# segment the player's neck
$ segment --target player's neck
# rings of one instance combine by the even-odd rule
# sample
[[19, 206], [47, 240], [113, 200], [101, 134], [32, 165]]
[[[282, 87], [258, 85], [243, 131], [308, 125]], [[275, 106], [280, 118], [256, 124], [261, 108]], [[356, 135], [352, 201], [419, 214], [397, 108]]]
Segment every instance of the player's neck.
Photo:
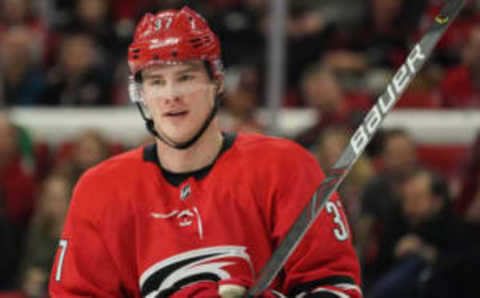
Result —
[[171, 172], [178, 173], [185, 173], [201, 169], [209, 165], [214, 161], [222, 147], [223, 138], [216, 122], [214, 119], [210, 125], [210, 126], [198, 140], [190, 147], [188, 149], [182, 150], [175, 149], [167, 145], [161, 141], [157, 139], [157, 150], [158, 158], [163, 168]]

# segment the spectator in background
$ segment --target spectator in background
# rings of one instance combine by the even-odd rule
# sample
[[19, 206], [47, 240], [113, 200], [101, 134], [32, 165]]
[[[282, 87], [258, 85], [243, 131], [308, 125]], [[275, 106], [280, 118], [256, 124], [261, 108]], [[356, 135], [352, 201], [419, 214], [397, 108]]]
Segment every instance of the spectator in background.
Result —
[[400, 199], [399, 192], [399, 184], [403, 176], [417, 166], [416, 149], [414, 143], [406, 132], [402, 130], [393, 130], [384, 132], [380, 158], [381, 168], [376, 175], [366, 185], [361, 196], [361, 215], [359, 220], [357, 229], [358, 241], [363, 258], [364, 266], [363, 272], [365, 284], [368, 288], [370, 280], [375, 278], [378, 272], [383, 265], [378, 258], [379, 254], [379, 247], [383, 234], [383, 230], [386, 223], [394, 211], [394, 207]]
[[70, 182], [66, 177], [53, 174], [46, 179], [41, 188], [37, 208], [30, 228], [22, 262], [22, 276], [21, 287], [24, 293], [31, 297], [46, 297], [48, 279], [53, 262], [54, 252], [59, 240], [60, 235], [68, 208], [69, 199], [73, 185]]
[[261, 22], [264, 17], [266, 5], [266, 1], [250, 1], [208, 1], [206, 8], [209, 12], [209, 21], [222, 42], [229, 45], [224, 54], [223, 58], [224, 64], [228, 67], [244, 64], [259, 63], [264, 60], [265, 40], [261, 34]]
[[112, 7], [114, 14], [115, 20], [122, 22], [126, 21], [130, 23], [131, 22], [132, 30], [134, 26], [133, 22], [143, 9], [148, 6], [148, 5], [151, 0], [126, 0], [119, 2], [115, 3]]
[[28, 0], [4, 0], [0, 2], [0, 35], [11, 27], [16, 26], [24, 26], [28, 27], [34, 31], [40, 32], [44, 30], [43, 25], [36, 17], [33, 10], [32, 6], [32, 2]]
[[389, 131], [384, 132], [380, 159], [380, 169], [378, 173], [367, 185], [364, 192], [362, 202], [363, 203], [362, 212], [373, 216], [383, 221], [387, 219], [389, 215], [389, 210], [391, 206], [396, 200], [396, 194], [398, 194], [398, 184], [405, 174], [413, 168], [417, 166], [417, 161], [416, 148], [414, 142], [404, 130], [398, 129], [394, 129]]
[[[345, 207], [348, 218], [354, 233], [360, 213], [360, 200], [359, 196], [365, 185], [373, 175], [373, 168], [368, 159], [363, 155], [358, 159], [350, 172], [340, 186], [338, 191], [341, 199]], [[315, 149], [314, 148], [315, 155], [325, 172], [336, 162], [347, 145], [349, 141], [349, 134], [347, 129], [339, 126], [326, 128], [323, 132]]]
[[52, 48], [54, 42], [54, 35], [47, 27], [46, 21], [39, 18], [38, 6], [40, 6], [42, 1], [18, 0], [4, 0], [0, 2], [0, 37], [12, 28], [17, 27], [27, 28], [31, 32], [30, 41], [35, 44], [30, 47], [35, 50], [36, 57], [44, 59], [46, 60], [42, 61], [41, 66], [45, 66], [49, 62]]
[[227, 109], [227, 111], [231, 117], [231, 124], [225, 130], [249, 133], [260, 133], [264, 131], [264, 126], [255, 119], [255, 108], [257, 107], [257, 103], [256, 96], [242, 89], [238, 89], [232, 93], [226, 95], [224, 101], [224, 105]]
[[[237, 74], [233, 68], [231, 74], [236, 73], [236, 75], [230, 75], [228, 79], [229, 83], [227, 83], [224, 97], [222, 101], [227, 116], [224, 123], [225, 127], [223, 129], [230, 131], [252, 132], [259, 133], [263, 132], [265, 128], [255, 117], [255, 111], [259, 104], [258, 96], [259, 92], [259, 74], [257, 70], [253, 65], [239, 67]], [[235, 80], [231, 78], [235, 76]]]
[[343, 125], [352, 126], [351, 117], [353, 110], [349, 105], [341, 87], [337, 79], [330, 69], [319, 63], [312, 66], [305, 74], [302, 79], [301, 85], [302, 95], [308, 107], [316, 110], [318, 114], [316, 123], [311, 127], [300, 133], [295, 139], [299, 143], [303, 146], [310, 149], [316, 144], [323, 130], [328, 127], [334, 125]]
[[289, 88], [298, 85], [302, 74], [313, 63], [322, 58], [322, 54], [329, 49], [335, 47], [335, 37], [336, 29], [335, 24], [329, 22], [319, 8], [317, 1], [289, 1], [288, 16], [286, 21], [287, 49], [288, 55], [294, 59], [287, 59], [287, 83]]
[[478, 292], [478, 280], [476, 272], [480, 265], [480, 238], [476, 236], [480, 234], [480, 141], [480, 134], [472, 147], [472, 153], [470, 161], [466, 170], [463, 176], [463, 182], [459, 196], [455, 200], [456, 209], [458, 216], [456, 224], [451, 224], [448, 230], [442, 230], [442, 226], [437, 228], [447, 234], [449, 246], [447, 248], [439, 258], [430, 278], [427, 282], [425, 286], [423, 298], [468, 298], [476, 296]]
[[11, 225], [11, 232], [14, 238], [13, 245], [15, 248], [15, 255], [10, 259], [11, 263], [9, 279], [6, 283], [13, 283], [15, 278], [20, 258], [20, 248], [22, 247], [24, 238], [26, 234], [35, 203], [34, 198], [34, 183], [33, 174], [24, 167], [19, 153], [18, 138], [17, 130], [11, 122], [6, 114], [0, 113], [0, 193], [3, 200], [4, 210], [6, 219]]
[[471, 29], [470, 34], [462, 55], [462, 64], [449, 70], [446, 74], [441, 86], [441, 91], [443, 98], [443, 106], [450, 108], [469, 108], [480, 107], [480, 23]]
[[[344, 75], [350, 72], [358, 73], [362, 73], [366, 71], [368, 66], [364, 56], [360, 53], [355, 52], [347, 49], [338, 49], [336, 50], [328, 51], [323, 58], [325, 65], [329, 67], [335, 74], [340, 74]], [[358, 87], [361, 88], [361, 86]]]
[[452, 211], [448, 186], [445, 180], [426, 170], [421, 168], [412, 170], [406, 174], [399, 186], [399, 192], [402, 199], [396, 202], [393, 214], [386, 222], [384, 236], [382, 241], [379, 259], [383, 267], [377, 272], [380, 278], [373, 287], [369, 297], [376, 298], [391, 298], [420, 297], [421, 278], [426, 269], [436, 262], [440, 253], [447, 248], [452, 239], [450, 232], [452, 227], [456, 226]]
[[109, 157], [110, 152], [108, 143], [96, 130], [86, 130], [75, 140], [70, 156], [67, 152], [64, 160], [59, 160], [60, 163], [55, 171], [64, 176], [69, 178], [72, 185], [74, 185], [84, 171]]
[[87, 106], [103, 105], [111, 103], [110, 79], [100, 58], [101, 55], [95, 45], [95, 41], [89, 35], [82, 33], [75, 33], [65, 37], [60, 47], [59, 54], [59, 60], [56, 66], [48, 73], [47, 80], [47, 88], [42, 103], [48, 105], [68, 105]]
[[455, 201], [455, 208], [458, 215], [468, 221], [475, 223], [480, 224], [480, 133], [479, 133], [471, 149], [470, 156], [466, 167], [461, 176], [462, 179], [459, 194]]
[[125, 62], [126, 58], [120, 59], [114, 68], [111, 93], [112, 99], [112, 104], [117, 105], [127, 105], [131, 103], [127, 87], [126, 89], [125, 86], [128, 86], [129, 73], [128, 64]]
[[368, 0], [366, 6], [366, 12], [363, 23], [356, 30], [354, 29], [349, 37], [348, 47], [355, 51], [363, 52], [369, 65], [373, 67], [379, 67], [396, 68], [402, 64], [407, 54], [407, 39], [415, 32], [411, 29], [416, 27], [411, 25], [411, 22], [406, 21], [404, 14], [406, 0]]
[[45, 83], [43, 78], [43, 74], [35, 58], [35, 50], [38, 45], [34, 33], [26, 27], [13, 27], [4, 34], [0, 44], [0, 105], [33, 105], [38, 103], [45, 87]]
[[75, 0], [74, 3], [73, 16], [70, 22], [64, 30], [66, 32], [76, 32], [80, 31], [90, 36], [94, 40], [95, 44], [109, 54], [103, 57], [103, 59], [109, 59], [113, 56], [115, 59], [122, 54], [119, 50], [119, 39], [115, 31], [114, 24], [112, 4], [112, 0]]
[[7, 215], [11, 221], [19, 228], [23, 228], [27, 226], [34, 206], [33, 195], [34, 183], [32, 173], [32, 169], [24, 167], [20, 154], [20, 150], [18, 142], [18, 130], [13, 124], [5, 113], [0, 113], [0, 188], [4, 196]]

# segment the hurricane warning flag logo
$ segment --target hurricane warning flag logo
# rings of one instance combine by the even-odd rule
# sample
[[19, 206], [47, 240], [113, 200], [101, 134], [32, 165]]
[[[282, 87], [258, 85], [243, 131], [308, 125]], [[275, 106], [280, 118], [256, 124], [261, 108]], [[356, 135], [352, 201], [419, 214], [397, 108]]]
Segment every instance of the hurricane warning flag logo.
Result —
[[177, 289], [185, 285], [200, 281], [216, 281], [231, 278], [232, 270], [236, 271], [240, 270], [244, 273], [253, 274], [253, 265], [249, 256], [246, 251], [246, 247], [238, 246], [217, 246], [193, 250], [173, 256], [154, 264], [144, 271], [139, 280], [142, 297], [151, 298], [167, 297]]

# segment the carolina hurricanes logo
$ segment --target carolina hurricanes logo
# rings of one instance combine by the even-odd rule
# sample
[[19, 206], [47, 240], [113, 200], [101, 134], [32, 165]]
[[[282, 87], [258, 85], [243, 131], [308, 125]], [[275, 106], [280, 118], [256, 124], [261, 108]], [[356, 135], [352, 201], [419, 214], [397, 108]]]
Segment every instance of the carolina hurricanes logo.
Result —
[[246, 270], [253, 275], [253, 266], [245, 247], [237, 246], [218, 246], [195, 250], [173, 256], [153, 265], [142, 274], [140, 280], [140, 286], [142, 297], [153, 298], [166, 297], [173, 292], [172, 290], [197, 281], [204, 280], [216, 281], [231, 278], [231, 272], [225, 270], [225, 267], [234, 268], [238, 270], [243, 267], [244, 275]]

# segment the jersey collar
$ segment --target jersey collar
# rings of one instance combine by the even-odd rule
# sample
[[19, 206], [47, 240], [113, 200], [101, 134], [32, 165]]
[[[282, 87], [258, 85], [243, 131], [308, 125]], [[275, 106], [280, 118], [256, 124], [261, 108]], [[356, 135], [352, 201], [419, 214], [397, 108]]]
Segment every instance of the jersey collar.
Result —
[[201, 169], [195, 171], [182, 173], [173, 173], [163, 168], [158, 158], [157, 151], [157, 147], [156, 143], [151, 144], [144, 147], [143, 152], [143, 159], [148, 162], [152, 162], [158, 166], [162, 173], [165, 179], [172, 185], [177, 187], [190, 177], [194, 177], [196, 180], [200, 180], [206, 177], [220, 156], [227, 151], [232, 147], [236, 139], [237, 135], [236, 133], [222, 133], [223, 138], [222, 147], [220, 151], [215, 159], [213, 163]]

